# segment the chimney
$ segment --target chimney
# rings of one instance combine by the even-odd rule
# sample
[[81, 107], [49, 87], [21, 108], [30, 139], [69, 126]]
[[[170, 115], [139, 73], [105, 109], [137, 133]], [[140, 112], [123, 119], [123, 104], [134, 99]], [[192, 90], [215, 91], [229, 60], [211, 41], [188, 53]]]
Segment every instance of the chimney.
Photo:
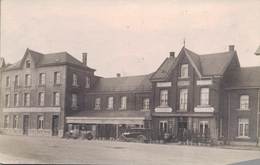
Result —
[[170, 52], [170, 57], [176, 58], [175, 57], [175, 52]]
[[121, 75], [122, 74], [118, 73], [117, 72], [116, 77], [121, 77]]
[[233, 45], [229, 45], [229, 51], [235, 51], [235, 46]]
[[82, 53], [82, 61], [85, 66], [87, 66], [87, 53]]

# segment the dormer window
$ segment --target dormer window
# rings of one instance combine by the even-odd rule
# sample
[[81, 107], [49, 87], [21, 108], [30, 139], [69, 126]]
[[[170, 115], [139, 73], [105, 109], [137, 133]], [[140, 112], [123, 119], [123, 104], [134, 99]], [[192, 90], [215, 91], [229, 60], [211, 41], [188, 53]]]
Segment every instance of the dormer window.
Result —
[[188, 78], [188, 64], [182, 64], [181, 67], [181, 78]]
[[26, 60], [26, 68], [30, 68], [31, 64], [31, 61], [30, 60]]

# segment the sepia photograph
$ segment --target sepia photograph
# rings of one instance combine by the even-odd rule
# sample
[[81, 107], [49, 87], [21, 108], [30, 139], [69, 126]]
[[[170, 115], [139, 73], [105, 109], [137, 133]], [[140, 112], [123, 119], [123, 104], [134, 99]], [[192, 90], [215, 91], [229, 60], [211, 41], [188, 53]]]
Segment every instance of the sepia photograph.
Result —
[[99, 165], [260, 165], [260, 0], [107, 0], [0, 0], [0, 164], [76, 164]]

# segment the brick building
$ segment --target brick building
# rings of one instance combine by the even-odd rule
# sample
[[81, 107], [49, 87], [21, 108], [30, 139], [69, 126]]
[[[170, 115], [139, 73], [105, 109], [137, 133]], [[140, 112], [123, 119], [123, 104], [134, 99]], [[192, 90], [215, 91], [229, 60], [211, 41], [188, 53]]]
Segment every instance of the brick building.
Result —
[[[209, 136], [216, 139], [224, 138], [237, 141], [256, 141], [259, 136], [260, 78], [260, 66], [244, 68], [240, 66], [237, 54], [232, 44], [226, 52], [202, 55], [197, 54], [183, 47], [177, 57], [172, 51], [170, 54], [156, 71], [150, 74], [138, 76], [121, 77], [119, 74], [112, 78], [104, 78], [94, 75], [94, 70], [86, 66], [87, 57], [84, 53], [82, 63], [65, 52], [44, 55], [28, 49], [21, 61], [5, 68], [2, 73], [2, 84], [1, 98], [2, 106], [1, 127], [3, 132], [14, 134], [45, 135], [56, 135], [55, 130], [61, 137], [64, 132], [72, 129], [79, 130], [85, 129], [93, 131], [96, 138], [118, 138], [126, 128], [141, 127], [152, 129], [152, 139], [161, 139], [166, 132], [178, 138], [186, 131], [196, 132], [203, 136]], [[55, 73], [59, 73], [59, 84], [55, 84]], [[53, 104], [58, 92], [59, 105]], [[27, 74], [31, 80], [28, 88], [26, 84]], [[18, 88], [16, 81], [17, 74], [19, 78]], [[45, 78], [44, 85], [39, 84]], [[29, 68], [26, 67], [29, 60]], [[29, 98], [30, 104], [26, 103]]]

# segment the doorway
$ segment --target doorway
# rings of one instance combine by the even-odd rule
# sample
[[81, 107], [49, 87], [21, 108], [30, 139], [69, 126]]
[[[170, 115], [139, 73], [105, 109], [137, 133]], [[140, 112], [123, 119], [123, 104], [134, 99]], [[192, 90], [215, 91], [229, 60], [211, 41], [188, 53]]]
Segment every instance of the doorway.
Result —
[[58, 136], [58, 130], [59, 120], [59, 116], [57, 115], [53, 115], [52, 120], [52, 136]]
[[29, 123], [29, 115], [24, 115], [23, 118], [23, 135], [28, 135]]
[[188, 126], [188, 118], [186, 117], [181, 117], [177, 119], [177, 125], [178, 129], [177, 134], [178, 140], [181, 140], [183, 136], [184, 130], [187, 130]]

